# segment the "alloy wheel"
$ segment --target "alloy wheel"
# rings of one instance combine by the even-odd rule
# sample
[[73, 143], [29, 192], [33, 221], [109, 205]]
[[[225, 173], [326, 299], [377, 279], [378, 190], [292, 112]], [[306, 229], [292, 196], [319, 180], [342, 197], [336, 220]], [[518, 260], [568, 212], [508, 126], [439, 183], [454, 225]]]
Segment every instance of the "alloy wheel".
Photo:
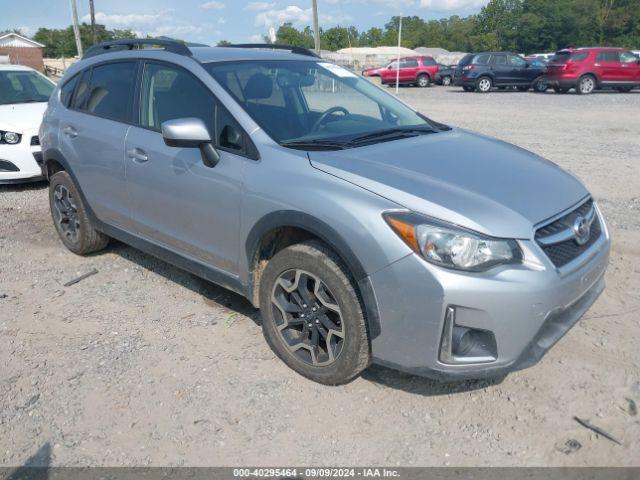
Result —
[[491, 81], [487, 78], [483, 78], [479, 81], [478, 85], [478, 89], [482, 92], [488, 92], [491, 88]]
[[344, 345], [345, 334], [341, 311], [333, 294], [322, 280], [312, 273], [297, 268], [282, 273], [274, 285], [271, 298], [273, 316], [278, 334], [292, 355], [306, 364], [313, 366], [326, 366], [331, 364], [339, 357]]
[[451, 85], [451, 78], [449, 76], [445, 76], [444, 78], [443, 76], [442, 82], [443, 86], [447, 86]]
[[55, 218], [61, 233], [72, 242], [76, 243], [79, 237], [80, 221], [77, 208], [72, 194], [63, 184], [57, 184], [54, 190], [54, 206]]
[[585, 76], [587, 77], [582, 78], [580, 82], [580, 92], [584, 94], [588, 94], [592, 92], [595, 88], [595, 82], [593, 78], [589, 76]]
[[429, 84], [429, 78], [424, 75], [423, 75], [418, 78], [418, 85], [423, 88], [428, 86]]

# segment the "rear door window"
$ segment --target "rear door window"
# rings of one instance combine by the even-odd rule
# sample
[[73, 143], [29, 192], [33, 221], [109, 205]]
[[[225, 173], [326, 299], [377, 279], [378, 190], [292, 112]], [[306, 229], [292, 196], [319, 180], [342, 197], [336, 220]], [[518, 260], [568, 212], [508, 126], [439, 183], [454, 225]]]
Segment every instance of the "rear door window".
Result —
[[429, 57], [422, 57], [422, 62], [424, 66], [432, 66], [437, 64], [435, 60], [433, 58]]
[[618, 52], [612, 51], [605, 51], [603, 52], [599, 52], [597, 56], [596, 61], [601, 62], [619, 62], [619, 56]]
[[116, 62], [97, 66], [93, 68], [85, 110], [89, 113], [116, 121], [131, 122], [131, 108], [137, 70], [137, 62]]
[[491, 61], [492, 64], [499, 66], [506, 66], [507, 64], [507, 59], [505, 55], [493, 55]]
[[418, 63], [416, 59], [402, 59], [400, 62], [400, 68], [416, 68], [418, 67]]
[[80, 75], [76, 75], [62, 86], [60, 93], [60, 101], [65, 107], [69, 107], [73, 94], [75, 88], [79, 81]]
[[71, 101], [71, 108], [78, 110], [84, 110], [85, 104], [88, 97], [89, 89], [90, 85], [89, 84], [91, 73], [91, 69], [89, 68], [82, 73], [77, 87], [73, 95], [73, 99]]

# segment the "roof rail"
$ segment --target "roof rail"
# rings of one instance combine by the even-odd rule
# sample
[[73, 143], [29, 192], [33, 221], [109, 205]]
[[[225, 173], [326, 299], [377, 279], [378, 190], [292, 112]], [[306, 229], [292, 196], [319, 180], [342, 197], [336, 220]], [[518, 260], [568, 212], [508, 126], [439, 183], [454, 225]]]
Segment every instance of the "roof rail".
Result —
[[188, 47], [183, 43], [174, 40], [162, 39], [125, 39], [105, 42], [92, 47], [84, 54], [83, 58], [87, 58], [117, 50], [127, 50], [140, 49], [145, 45], [163, 47], [165, 51], [181, 55], [191, 56], [192, 54]]
[[232, 48], [246, 48], [261, 49], [282, 50], [286, 50], [296, 54], [318, 58], [321, 58], [317, 53], [307, 48], [289, 45], [279, 44], [271, 44], [251, 43], [249, 44], [237, 44], [225, 45], [225, 47]]

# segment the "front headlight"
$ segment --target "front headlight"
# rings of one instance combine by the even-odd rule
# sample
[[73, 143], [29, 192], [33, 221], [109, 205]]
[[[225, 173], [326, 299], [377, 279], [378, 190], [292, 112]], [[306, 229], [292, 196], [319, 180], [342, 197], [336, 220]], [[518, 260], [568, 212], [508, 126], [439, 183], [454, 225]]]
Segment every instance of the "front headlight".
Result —
[[5, 141], [5, 143], [10, 144], [17, 144], [20, 142], [20, 138], [21, 138], [20, 134], [13, 132], [0, 132], [0, 139]]
[[388, 212], [383, 215], [389, 225], [412, 250], [421, 255], [429, 262], [443, 267], [468, 271], [484, 271], [500, 264], [507, 264], [520, 263], [522, 259], [522, 253], [516, 241], [511, 239], [500, 239], [491, 237], [459, 227], [415, 214], [406, 212]]

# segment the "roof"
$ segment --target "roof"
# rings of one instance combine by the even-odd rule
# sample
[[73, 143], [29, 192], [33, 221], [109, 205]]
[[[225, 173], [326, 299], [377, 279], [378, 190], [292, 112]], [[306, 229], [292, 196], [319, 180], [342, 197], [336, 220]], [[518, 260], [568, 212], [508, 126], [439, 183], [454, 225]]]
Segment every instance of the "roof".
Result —
[[0, 35], [0, 47], [4, 46], [7, 47], [30, 48], [42, 48], [46, 46], [29, 38], [16, 33], [13, 32]]
[[22, 65], [4, 64], [0, 64], [0, 71], [35, 71], [34, 69]]
[[195, 59], [202, 63], [221, 61], [256, 60], [289, 60], [312, 61], [320, 61], [320, 58], [297, 54], [286, 51], [257, 48], [240, 48], [218, 47], [189, 47]]
[[405, 56], [416, 56], [417, 54], [415, 51], [404, 47], [390, 46], [382, 46], [380, 47], [358, 47], [346, 48], [338, 50], [337, 53], [355, 55], [397, 55], [399, 50], [400, 55]]

